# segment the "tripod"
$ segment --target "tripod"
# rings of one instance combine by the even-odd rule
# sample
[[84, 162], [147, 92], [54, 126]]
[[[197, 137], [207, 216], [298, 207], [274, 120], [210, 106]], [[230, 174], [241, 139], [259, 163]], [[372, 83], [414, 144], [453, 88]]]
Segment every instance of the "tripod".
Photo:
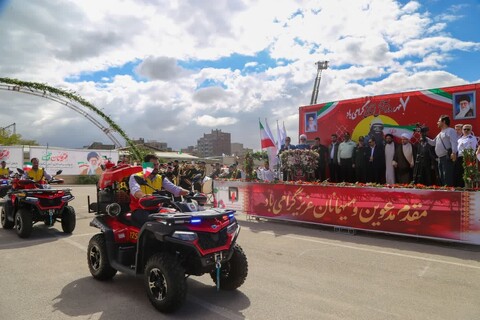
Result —
[[418, 181], [422, 181], [422, 172], [424, 168], [424, 155], [419, 152], [416, 157], [413, 173], [413, 184], [416, 184], [420, 182]]

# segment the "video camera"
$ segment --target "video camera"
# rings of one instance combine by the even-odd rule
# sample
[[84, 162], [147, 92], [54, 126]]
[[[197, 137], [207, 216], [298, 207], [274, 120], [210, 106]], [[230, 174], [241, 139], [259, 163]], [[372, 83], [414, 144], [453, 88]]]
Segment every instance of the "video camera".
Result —
[[425, 138], [427, 134], [429, 131], [429, 127], [422, 125], [421, 126], [418, 122], [416, 125], [416, 129], [415, 129], [416, 131], [421, 133], [422, 138]]

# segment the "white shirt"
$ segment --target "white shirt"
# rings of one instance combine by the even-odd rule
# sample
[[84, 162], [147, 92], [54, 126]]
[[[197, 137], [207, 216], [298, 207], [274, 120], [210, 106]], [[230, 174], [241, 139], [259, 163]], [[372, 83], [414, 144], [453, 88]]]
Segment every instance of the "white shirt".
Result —
[[340, 163], [340, 159], [347, 159], [352, 158], [354, 149], [355, 149], [356, 145], [356, 143], [351, 140], [347, 141], [345, 141], [341, 142], [338, 148], [338, 160]]
[[458, 140], [456, 131], [452, 128], [448, 127], [443, 129], [442, 129], [440, 133], [434, 138], [436, 139], [431, 139], [427, 137], [427, 140], [430, 145], [435, 146], [435, 152], [438, 157], [442, 157], [447, 155], [447, 149], [451, 148], [454, 154], [458, 151], [457, 146], [457, 142]]
[[460, 137], [458, 140], [458, 156], [463, 156], [463, 151], [467, 149], [471, 149], [476, 150], [477, 144], [477, 140], [473, 135], [469, 134], [470, 135]]

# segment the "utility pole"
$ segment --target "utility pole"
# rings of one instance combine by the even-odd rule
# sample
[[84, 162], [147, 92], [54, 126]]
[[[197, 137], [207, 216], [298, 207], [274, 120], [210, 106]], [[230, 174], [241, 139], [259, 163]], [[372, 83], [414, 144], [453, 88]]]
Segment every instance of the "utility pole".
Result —
[[322, 70], [324, 70], [328, 68], [328, 61], [319, 61], [314, 64], [317, 65], [317, 75], [315, 79], [310, 105], [313, 105], [317, 103], [318, 94], [321, 77]]

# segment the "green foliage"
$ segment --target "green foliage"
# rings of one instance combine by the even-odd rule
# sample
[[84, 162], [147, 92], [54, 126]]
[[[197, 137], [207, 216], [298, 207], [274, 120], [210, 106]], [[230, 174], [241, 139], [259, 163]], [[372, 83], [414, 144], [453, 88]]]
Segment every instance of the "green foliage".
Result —
[[247, 152], [245, 156], [244, 169], [245, 174], [246, 176], [246, 180], [248, 181], [256, 179], [256, 173], [254, 169], [254, 162], [253, 153], [249, 152]]
[[251, 158], [254, 160], [268, 160], [268, 155], [266, 151], [259, 151], [251, 153]]
[[0, 77], [0, 82], [17, 86], [12, 89], [18, 91], [22, 87], [42, 91], [46, 94], [47, 92], [53, 94], [65, 97], [73, 101], [77, 102], [83, 106], [93, 111], [106, 121], [110, 127], [121, 135], [126, 141], [131, 151], [131, 154], [135, 160], [141, 161], [142, 155], [130, 139], [126, 134], [112, 119], [99, 109], [90, 103], [74, 92], [70, 92], [53, 87], [44, 84], [33, 82], [22, 81], [17, 79], [5, 78]]
[[95, 175], [79, 175], [76, 182], [78, 184], [95, 184], [98, 182], [99, 178], [99, 176]]
[[17, 134], [10, 134], [4, 130], [0, 130], [0, 145], [6, 146], [17, 145], [38, 145], [38, 143], [34, 140], [28, 140], [22, 139], [21, 135]]

